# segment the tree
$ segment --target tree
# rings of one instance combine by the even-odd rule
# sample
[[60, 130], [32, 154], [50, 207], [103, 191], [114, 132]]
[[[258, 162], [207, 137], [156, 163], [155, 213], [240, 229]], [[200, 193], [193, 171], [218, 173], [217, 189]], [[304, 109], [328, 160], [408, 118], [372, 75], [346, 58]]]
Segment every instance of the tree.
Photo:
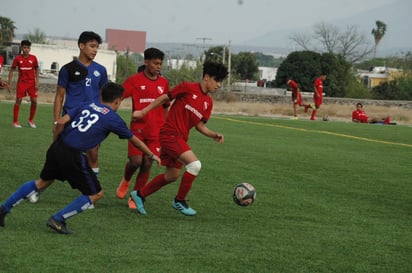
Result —
[[16, 29], [15, 23], [10, 18], [4, 17], [0, 17], [0, 44], [3, 44], [8, 42], [12, 42], [12, 41], [15, 36], [14, 32]]
[[24, 39], [30, 40], [32, 43], [43, 44], [47, 44], [47, 38], [45, 33], [38, 28], [35, 28], [33, 33], [29, 32], [29, 34], [24, 35]]
[[253, 53], [249, 52], [240, 52], [236, 55], [233, 55], [231, 59], [232, 59], [232, 71], [242, 79], [245, 80], [257, 80], [258, 78], [258, 70], [259, 72], [258, 65], [256, 60], [256, 56]]
[[334, 97], [344, 97], [349, 93], [348, 86], [354, 86], [351, 84], [355, 79], [351, 70], [351, 64], [346, 61], [342, 56], [331, 53], [325, 53], [321, 54], [313, 51], [296, 51], [289, 54], [285, 60], [281, 64], [278, 69], [276, 77], [276, 85], [280, 87], [286, 87], [286, 79], [293, 79], [297, 81], [303, 91], [313, 91], [313, 83], [316, 77], [324, 73], [328, 76], [327, 77], [324, 90], [327, 96]]
[[386, 32], [387, 27], [385, 23], [381, 21], [377, 20], [376, 23], [376, 28], [372, 29], [371, 33], [374, 37], [375, 44], [374, 51], [374, 57], [376, 57], [376, 53], [378, 44], [379, 44]]
[[352, 64], [364, 59], [373, 52], [373, 48], [369, 43], [365, 35], [359, 32], [358, 26], [346, 26], [345, 30], [341, 31], [338, 27], [328, 24], [322, 22], [314, 26], [314, 29], [311, 35], [307, 33], [299, 34], [293, 34], [288, 38], [291, 40], [304, 50], [314, 51], [320, 53], [332, 53], [338, 55], [342, 55], [346, 60]]

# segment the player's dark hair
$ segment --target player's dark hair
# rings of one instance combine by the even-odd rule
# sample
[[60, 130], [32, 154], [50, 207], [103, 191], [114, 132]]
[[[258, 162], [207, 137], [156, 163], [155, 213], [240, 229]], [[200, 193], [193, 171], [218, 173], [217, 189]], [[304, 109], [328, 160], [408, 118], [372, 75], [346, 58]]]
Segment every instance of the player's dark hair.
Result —
[[159, 59], [163, 60], [164, 58], [164, 53], [160, 50], [156, 48], [147, 48], [144, 52], [144, 59], [147, 60]]
[[119, 84], [112, 82], [107, 82], [101, 89], [101, 98], [103, 102], [110, 103], [119, 98], [121, 98], [125, 90], [123, 86]]
[[144, 65], [140, 65], [137, 70], [138, 74], [140, 72], [143, 72], [145, 69], [145, 65], [143, 64]]
[[88, 42], [96, 40], [99, 43], [97, 44], [102, 44], [102, 38], [97, 33], [90, 31], [85, 31], [81, 33], [78, 40], [78, 45], [82, 44], [86, 44]]
[[357, 108], [360, 104], [361, 107], [363, 107], [362, 103], [358, 102], [356, 105]]
[[32, 43], [28, 40], [22, 40], [20, 45], [23, 46], [29, 46], [30, 47]]
[[228, 74], [228, 70], [226, 66], [223, 64], [218, 62], [208, 61], [204, 63], [203, 68], [203, 78], [206, 74], [213, 78], [217, 81], [220, 82], [224, 80]]

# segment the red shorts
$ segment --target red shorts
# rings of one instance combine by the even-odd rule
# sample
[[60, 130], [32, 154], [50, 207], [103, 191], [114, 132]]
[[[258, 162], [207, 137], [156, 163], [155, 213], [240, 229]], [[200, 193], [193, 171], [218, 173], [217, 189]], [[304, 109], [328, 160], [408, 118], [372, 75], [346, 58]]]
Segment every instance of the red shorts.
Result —
[[27, 95], [31, 97], [32, 98], [36, 98], [38, 97], [38, 93], [36, 88], [34, 84], [32, 83], [22, 82], [18, 82], [16, 88], [16, 98], [22, 98], [27, 96]]
[[182, 138], [174, 135], [166, 134], [161, 134], [160, 138], [161, 148], [161, 152], [160, 157], [162, 161], [162, 165], [174, 168], [181, 169], [183, 165], [178, 159], [180, 155], [187, 151], [191, 150], [191, 149], [187, 142]]
[[[146, 145], [155, 155], [159, 156], [160, 154], [160, 146], [159, 137], [155, 137], [145, 138], [141, 130], [132, 130], [133, 134], [139, 139], [146, 144]], [[128, 144], [128, 157], [140, 155], [144, 155], [142, 151], [136, 147], [129, 141]]]
[[[292, 96], [292, 98], [293, 104], [302, 105], [303, 101], [302, 102], [302, 97], [301, 93], [298, 93], [297, 96], [297, 98], [294, 97], [296, 96]], [[295, 100], [295, 98], [296, 99], [296, 103]]]
[[317, 108], [319, 108], [323, 101], [323, 97], [322, 96], [320, 97], [314, 97], [314, 102]]

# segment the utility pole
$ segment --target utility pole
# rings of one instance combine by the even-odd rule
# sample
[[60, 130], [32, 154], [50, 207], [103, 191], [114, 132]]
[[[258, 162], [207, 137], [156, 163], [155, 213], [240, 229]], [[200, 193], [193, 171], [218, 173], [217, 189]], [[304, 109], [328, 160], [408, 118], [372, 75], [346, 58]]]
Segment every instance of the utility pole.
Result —
[[202, 50], [203, 48], [202, 56], [200, 57], [204, 56], [203, 60], [200, 60], [203, 62], [205, 59], [204, 53], [206, 46], [205, 47], [206, 40], [212, 40], [212, 38], [204, 37], [198, 37], [200, 38], [196, 38], [196, 40], [201, 40], [203, 41], [203, 45]]

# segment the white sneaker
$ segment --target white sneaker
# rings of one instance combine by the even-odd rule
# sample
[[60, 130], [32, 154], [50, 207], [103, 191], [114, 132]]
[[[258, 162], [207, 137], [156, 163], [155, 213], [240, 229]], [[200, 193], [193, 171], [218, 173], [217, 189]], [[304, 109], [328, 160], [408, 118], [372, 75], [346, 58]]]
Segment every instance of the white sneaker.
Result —
[[22, 128], [22, 127], [18, 122], [14, 122], [13, 125], [14, 128]]
[[34, 129], [37, 128], [37, 127], [33, 121], [28, 121], [29, 128], [30, 127]]

